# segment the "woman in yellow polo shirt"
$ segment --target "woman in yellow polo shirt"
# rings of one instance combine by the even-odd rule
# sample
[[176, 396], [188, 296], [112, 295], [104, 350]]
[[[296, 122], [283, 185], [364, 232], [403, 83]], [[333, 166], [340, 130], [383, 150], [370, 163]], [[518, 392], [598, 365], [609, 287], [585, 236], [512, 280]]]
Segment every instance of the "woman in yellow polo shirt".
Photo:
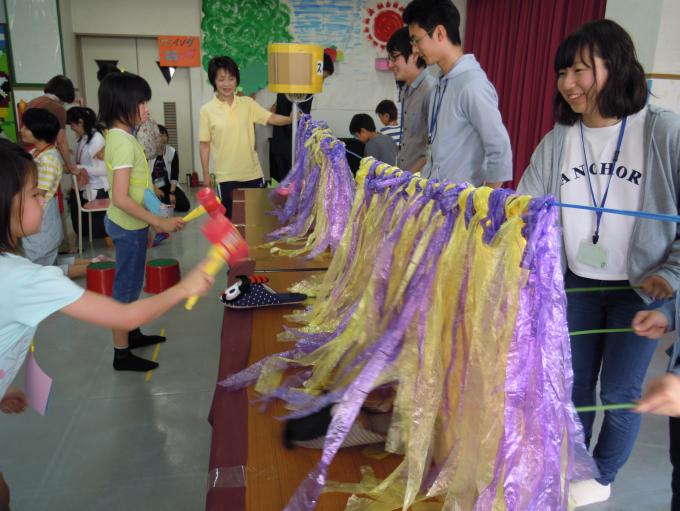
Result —
[[226, 56], [215, 57], [209, 62], [208, 71], [209, 80], [217, 95], [201, 108], [199, 133], [200, 153], [204, 183], [210, 183], [209, 163], [212, 152], [214, 163], [214, 173], [219, 184], [222, 201], [226, 208], [228, 217], [232, 216], [232, 194], [234, 188], [259, 188], [264, 186], [264, 178], [255, 148], [254, 124], [283, 126], [291, 123], [291, 117], [273, 114], [249, 97], [235, 95], [240, 79], [239, 67], [234, 60]]

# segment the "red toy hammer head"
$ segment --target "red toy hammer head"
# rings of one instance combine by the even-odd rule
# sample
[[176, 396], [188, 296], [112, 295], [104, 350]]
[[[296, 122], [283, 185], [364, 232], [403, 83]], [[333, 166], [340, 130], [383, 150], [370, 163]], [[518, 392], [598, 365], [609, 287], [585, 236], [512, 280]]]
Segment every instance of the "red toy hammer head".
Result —
[[237, 229], [233, 225], [225, 216], [220, 215], [211, 218], [202, 226], [202, 230], [206, 238], [211, 244], [223, 247], [228, 255], [227, 263], [232, 267], [242, 260], [248, 257], [248, 245]]
[[212, 189], [208, 187], [205, 187], [197, 192], [197, 198], [210, 217], [214, 218], [220, 216], [224, 216], [226, 212], [225, 207], [220, 202]]

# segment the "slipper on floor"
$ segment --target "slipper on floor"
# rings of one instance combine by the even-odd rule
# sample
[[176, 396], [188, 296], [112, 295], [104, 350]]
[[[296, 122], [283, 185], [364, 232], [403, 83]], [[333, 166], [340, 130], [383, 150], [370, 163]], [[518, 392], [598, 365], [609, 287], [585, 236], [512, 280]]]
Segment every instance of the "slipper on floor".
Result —
[[301, 293], [278, 293], [265, 284], [268, 280], [266, 277], [258, 276], [237, 276], [235, 283], [224, 291], [220, 299], [225, 307], [237, 309], [244, 309], [277, 306], [283, 306], [303, 302], [308, 296]]

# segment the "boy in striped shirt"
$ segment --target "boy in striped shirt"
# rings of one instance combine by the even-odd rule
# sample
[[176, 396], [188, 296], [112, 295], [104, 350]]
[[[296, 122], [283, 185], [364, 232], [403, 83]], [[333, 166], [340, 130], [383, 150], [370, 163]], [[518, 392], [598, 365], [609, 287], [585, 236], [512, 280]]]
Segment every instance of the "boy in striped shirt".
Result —
[[63, 161], [55, 145], [56, 138], [61, 128], [57, 117], [47, 110], [39, 108], [32, 108], [24, 112], [20, 132], [23, 143], [35, 146], [31, 153], [38, 169], [38, 190], [44, 199], [44, 211], [40, 232], [23, 238], [22, 243], [26, 258], [35, 263], [48, 266], [57, 264], [58, 249], [63, 237], [63, 232], [59, 209], [56, 196], [63, 172]]
[[400, 144], [401, 130], [397, 107], [393, 101], [387, 99], [381, 101], [377, 106], [375, 112], [380, 120], [384, 127], [380, 129], [380, 133], [388, 136], [393, 139], [398, 148]]

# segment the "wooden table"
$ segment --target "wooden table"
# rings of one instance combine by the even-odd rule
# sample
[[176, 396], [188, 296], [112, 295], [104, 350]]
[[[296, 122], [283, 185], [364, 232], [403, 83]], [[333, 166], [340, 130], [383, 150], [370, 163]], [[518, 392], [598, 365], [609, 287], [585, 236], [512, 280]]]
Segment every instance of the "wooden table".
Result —
[[[270, 189], [241, 189], [234, 192], [233, 221], [245, 237], [250, 247], [250, 257], [254, 259], [256, 263], [255, 272], [287, 271], [313, 271], [326, 270], [332, 258], [331, 254], [327, 252], [312, 260], [307, 260], [300, 256], [296, 257], [290, 257], [272, 254], [269, 249], [260, 247], [260, 245], [266, 242], [266, 235], [280, 226], [276, 217], [269, 214], [274, 208], [269, 197]], [[284, 245], [279, 245], [286, 248], [294, 248]]]
[[[287, 450], [282, 445], [282, 423], [273, 417], [284, 415], [283, 405], [278, 404], [261, 413], [257, 406], [247, 404], [257, 397], [253, 390], [230, 392], [217, 386], [210, 415], [214, 430], [211, 451], [210, 469], [229, 468], [224, 474], [245, 474], [245, 487], [237, 485], [210, 489], [206, 501], [206, 509], [210, 511], [224, 510], [277, 511], [283, 509], [297, 487], [320, 458], [321, 450], [298, 448]], [[238, 365], [248, 366], [267, 355], [290, 349], [291, 343], [279, 343], [276, 338], [285, 322], [283, 316], [291, 312], [295, 307], [280, 307], [239, 311], [225, 309], [222, 333], [222, 350], [219, 379], [239, 370]], [[394, 455], [378, 460], [364, 456], [364, 447], [340, 449], [330, 468], [329, 479], [347, 482], [358, 482], [360, 478], [360, 466], [370, 465], [378, 477], [386, 477], [399, 463], [400, 457]], [[309, 276], [314, 272], [281, 272], [268, 274], [271, 288], [282, 292], [293, 283]], [[323, 494], [316, 509], [325, 511], [344, 510], [348, 494]]]

